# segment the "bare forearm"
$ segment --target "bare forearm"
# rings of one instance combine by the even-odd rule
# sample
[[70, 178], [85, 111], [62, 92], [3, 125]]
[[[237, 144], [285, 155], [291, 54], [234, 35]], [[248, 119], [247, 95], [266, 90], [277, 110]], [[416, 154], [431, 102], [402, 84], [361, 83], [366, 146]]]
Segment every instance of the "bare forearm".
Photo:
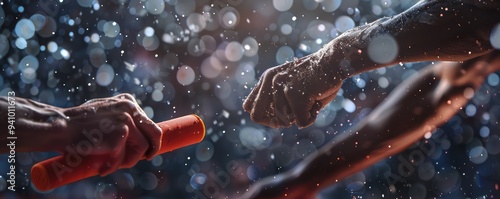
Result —
[[[419, 140], [452, 117], [471, 98], [470, 94], [480, 86], [489, 71], [485, 67], [499, 68], [498, 58], [494, 59], [490, 56], [483, 57], [468, 61], [463, 64], [451, 63], [441, 63], [437, 66], [429, 66], [425, 68], [417, 75], [400, 84], [383, 103], [376, 108], [367, 118], [350, 129], [334, 138], [331, 142], [322, 148], [315, 154], [311, 155], [293, 169], [282, 176], [289, 176], [279, 182], [280, 178], [271, 179], [269, 187], [275, 187], [268, 192], [277, 195], [287, 192], [303, 196], [311, 196], [324, 187], [342, 180], [347, 177], [366, 168], [383, 159], [400, 152]], [[497, 57], [497, 53], [491, 53]], [[484, 65], [487, 61], [490, 65]]]
[[[16, 151], [22, 152], [45, 151], [55, 151], [59, 149], [58, 145], [66, 143], [72, 138], [68, 133], [63, 131], [66, 119], [62, 113], [62, 109], [48, 105], [17, 97], [0, 97], [0, 118], [2, 118], [0, 127], [4, 133], [0, 137], [0, 143], [7, 143], [11, 141], [15, 141]], [[7, 145], [0, 145], [0, 153], [4, 153], [8, 152], [9, 148]], [[9, 140], [9, 137], [17, 138], [14, 140]]]
[[491, 31], [495, 25], [500, 22], [500, 11], [494, 6], [490, 6], [489, 9], [455, 0], [449, 1], [425, 1], [418, 4], [404, 12], [395, 16], [383, 18], [369, 24], [352, 29], [333, 40], [317, 53], [320, 58], [320, 64], [329, 68], [331, 73], [342, 73], [347, 77], [377, 68], [391, 65], [401, 62], [428, 61], [463, 61], [491, 52], [493, 48], [489, 40]]

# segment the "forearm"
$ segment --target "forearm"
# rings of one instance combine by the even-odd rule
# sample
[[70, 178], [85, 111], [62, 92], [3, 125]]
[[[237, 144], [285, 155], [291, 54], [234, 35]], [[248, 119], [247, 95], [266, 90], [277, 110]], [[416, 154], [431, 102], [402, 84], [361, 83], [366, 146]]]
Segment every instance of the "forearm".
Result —
[[343, 73], [347, 77], [378, 68], [396, 64], [400, 62], [429, 61], [464, 61], [490, 52], [493, 48], [490, 41], [490, 33], [494, 26], [500, 22], [500, 11], [495, 8], [487, 9], [455, 0], [450, 1], [423, 1], [404, 12], [390, 18], [386, 17], [369, 24], [355, 28], [346, 32], [330, 42], [323, 49], [316, 53], [321, 58], [319, 64], [329, 68], [324, 70], [333, 73]]
[[430, 133], [436, 128], [451, 118], [470, 98], [470, 92], [478, 88], [488, 74], [484, 67], [493, 67], [498, 68], [499, 63], [488, 60], [495, 66], [483, 66], [483, 60], [472, 60], [462, 64], [441, 63], [437, 66], [429, 66], [425, 68], [418, 74], [399, 85], [384, 102], [380, 105], [362, 121], [347, 131], [339, 135], [315, 154], [307, 158], [290, 172], [295, 180], [284, 187], [302, 186], [301, 190], [316, 192], [322, 188], [345, 178], [370, 166], [383, 159], [400, 152], [424, 137], [425, 133]]
[[[2, 97], [0, 99], [0, 117], [2, 120], [0, 123], [1, 131], [3, 135], [0, 135], [0, 143], [6, 143], [15, 142], [15, 147], [16, 151], [21, 152], [48, 151], [55, 151], [59, 150], [61, 144], [69, 143], [71, 138], [73, 137], [63, 130], [66, 129], [66, 118], [63, 113], [62, 109], [48, 105], [17, 97]], [[6, 153], [10, 148], [5, 144], [0, 146], [0, 153]]]

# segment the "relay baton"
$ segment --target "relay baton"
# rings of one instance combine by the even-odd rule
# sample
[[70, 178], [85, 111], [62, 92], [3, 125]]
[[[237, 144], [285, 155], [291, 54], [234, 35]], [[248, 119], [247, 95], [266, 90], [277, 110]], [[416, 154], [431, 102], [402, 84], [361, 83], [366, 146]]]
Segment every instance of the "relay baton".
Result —
[[[67, 161], [65, 155], [62, 155], [40, 162], [34, 165], [31, 170], [31, 177], [33, 185], [40, 191], [46, 191], [86, 178], [99, 175], [99, 166], [101, 166], [90, 159], [82, 158], [80, 162], [76, 165], [73, 165]], [[156, 155], [172, 151], [187, 146], [201, 142], [205, 135], [205, 127], [201, 118], [193, 114], [161, 122], [158, 124], [162, 131], [162, 143], [159, 151]], [[61, 170], [68, 171], [62, 176], [60, 175]]]

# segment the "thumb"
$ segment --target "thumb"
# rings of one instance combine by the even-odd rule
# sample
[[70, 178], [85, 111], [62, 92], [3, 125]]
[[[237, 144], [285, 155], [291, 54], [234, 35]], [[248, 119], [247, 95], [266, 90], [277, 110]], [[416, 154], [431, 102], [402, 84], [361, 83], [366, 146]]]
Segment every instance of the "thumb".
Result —
[[292, 111], [295, 117], [296, 124], [301, 128], [304, 128], [311, 125], [314, 121], [315, 118], [312, 118], [311, 109], [312, 111], [313, 106], [315, 103], [314, 99], [308, 95], [296, 89], [293, 89], [285, 88], [285, 95]]

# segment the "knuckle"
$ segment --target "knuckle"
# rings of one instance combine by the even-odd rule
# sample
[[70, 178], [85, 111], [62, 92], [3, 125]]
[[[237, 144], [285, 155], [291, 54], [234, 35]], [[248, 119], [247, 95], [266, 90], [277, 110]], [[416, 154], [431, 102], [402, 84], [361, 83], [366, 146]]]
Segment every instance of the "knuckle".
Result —
[[133, 101], [136, 99], [129, 93], [122, 93], [116, 96], [116, 97], [120, 99], [124, 99]]
[[116, 102], [116, 106], [115, 107], [119, 110], [124, 112], [133, 111], [136, 109], [136, 105], [132, 101], [126, 100], [121, 100]]

